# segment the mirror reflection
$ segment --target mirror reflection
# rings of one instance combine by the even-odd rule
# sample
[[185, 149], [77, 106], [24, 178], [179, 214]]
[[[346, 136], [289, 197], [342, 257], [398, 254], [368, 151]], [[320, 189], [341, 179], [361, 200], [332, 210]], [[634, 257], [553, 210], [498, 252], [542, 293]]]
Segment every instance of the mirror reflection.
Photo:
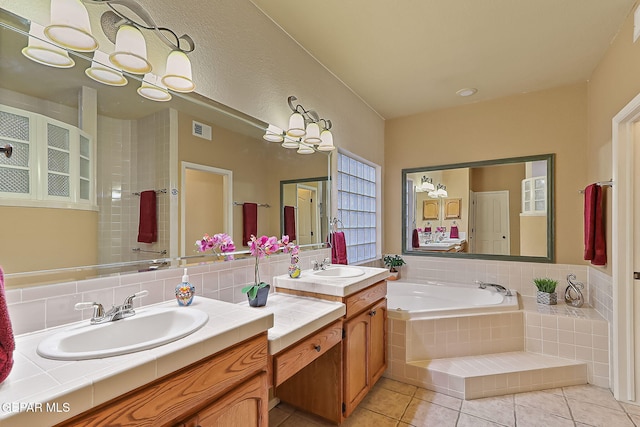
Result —
[[414, 255], [445, 256], [498, 259], [517, 259], [542, 262], [553, 262], [553, 154], [470, 163], [409, 169], [403, 170], [402, 175], [405, 190], [403, 200], [403, 253]]
[[[107, 86], [88, 78], [84, 71], [91, 66], [91, 57], [70, 53], [76, 65], [66, 69], [52, 68], [29, 60], [20, 52], [28, 43], [28, 24], [0, 9], [0, 145], [11, 144], [14, 152], [10, 159], [0, 155], [0, 216], [9, 227], [3, 227], [0, 258], [10, 285], [43, 283], [166, 266], [177, 257], [198, 257], [194, 242], [205, 234], [228, 233], [236, 243], [239, 253], [248, 249], [242, 246], [243, 203], [259, 203], [256, 221], [258, 234], [281, 235], [284, 212], [280, 202], [280, 182], [294, 180], [320, 181], [327, 178], [330, 153], [302, 155], [261, 139], [267, 124], [197, 94], [174, 94], [169, 102], [157, 102], [139, 96], [140, 76], [126, 75], [130, 83], [121, 87]], [[328, 186], [323, 185], [312, 220], [314, 233], [326, 234]], [[151, 192], [153, 213], [144, 207]], [[148, 219], [155, 216], [156, 228], [146, 228]], [[48, 271], [34, 279], [28, 275], [35, 271]], [[325, 241], [319, 236], [308, 243]]]

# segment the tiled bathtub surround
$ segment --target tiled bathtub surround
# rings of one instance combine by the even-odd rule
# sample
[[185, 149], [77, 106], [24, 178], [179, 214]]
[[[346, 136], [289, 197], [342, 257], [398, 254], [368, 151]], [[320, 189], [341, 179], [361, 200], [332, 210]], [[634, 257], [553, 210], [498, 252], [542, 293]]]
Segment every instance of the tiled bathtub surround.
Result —
[[[150, 295], [135, 301], [136, 306], [151, 304], [174, 298], [175, 287], [181, 280], [184, 268], [180, 267], [140, 273], [124, 274], [117, 276], [50, 285], [7, 290], [8, 307], [14, 333], [18, 335], [89, 318], [92, 310], [74, 311], [74, 305], [79, 302], [96, 301], [109, 308], [112, 304], [121, 304], [126, 297], [141, 290], [148, 290]], [[236, 303], [246, 300], [246, 295], [241, 293], [241, 288], [252, 282], [254, 278], [254, 258], [230, 261], [205, 263], [188, 267], [190, 282], [196, 286], [196, 295]], [[260, 275], [263, 279], [286, 273], [290, 259], [289, 255], [281, 254], [260, 260]], [[328, 249], [301, 252], [300, 264], [303, 269], [311, 268], [311, 260], [323, 259], [331, 255]]]

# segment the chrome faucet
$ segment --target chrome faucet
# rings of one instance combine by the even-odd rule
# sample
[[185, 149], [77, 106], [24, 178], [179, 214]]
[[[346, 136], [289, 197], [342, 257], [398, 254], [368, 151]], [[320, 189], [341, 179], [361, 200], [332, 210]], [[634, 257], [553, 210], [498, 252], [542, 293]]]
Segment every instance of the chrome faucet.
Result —
[[92, 308], [93, 312], [92, 316], [90, 320], [90, 324], [99, 324], [122, 319], [128, 317], [132, 316], [136, 313], [133, 307], [133, 299], [148, 295], [147, 289], [126, 297], [122, 305], [117, 306], [113, 306], [106, 313], [102, 304], [95, 302], [84, 302], [78, 303], [73, 307], [77, 310], [82, 310]]
[[478, 284], [480, 289], [484, 289], [488, 286], [495, 288], [498, 292], [502, 292], [507, 296], [513, 296], [511, 290], [501, 285], [492, 283], [486, 283], [478, 280], [474, 283]]
[[322, 270], [326, 270], [327, 267], [331, 265], [331, 260], [330, 258], [326, 258], [319, 262], [317, 260], [313, 260], [311, 261], [312, 265], [314, 271]]

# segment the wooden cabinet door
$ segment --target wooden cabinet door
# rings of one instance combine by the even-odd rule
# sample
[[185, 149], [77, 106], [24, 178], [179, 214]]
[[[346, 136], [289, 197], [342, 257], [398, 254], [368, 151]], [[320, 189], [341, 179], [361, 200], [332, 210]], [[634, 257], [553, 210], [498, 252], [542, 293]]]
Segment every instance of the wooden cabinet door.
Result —
[[226, 394], [221, 398], [202, 410], [194, 417], [189, 420], [185, 425], [189, 426], [194, 425], [200, 427], [266, 427], [268, 423], [268, 393], [266, 373], [261, 373]]
[[348, 417], [367, 393], [369, 389], [370, 375], [367, 362], [369, 357], [370, 316], [368, 311], [364, 311], [359, 315], [351, 319], [345, 323], [344, 353], [343, 357], [344, 361], [344, 416]]
[[383, 299], [368, 311], [370, 318], [369, 361], [370, 387], [372, 387], [382, 375], [387, 367], [386, 358], [387, 328], [387, 300]]

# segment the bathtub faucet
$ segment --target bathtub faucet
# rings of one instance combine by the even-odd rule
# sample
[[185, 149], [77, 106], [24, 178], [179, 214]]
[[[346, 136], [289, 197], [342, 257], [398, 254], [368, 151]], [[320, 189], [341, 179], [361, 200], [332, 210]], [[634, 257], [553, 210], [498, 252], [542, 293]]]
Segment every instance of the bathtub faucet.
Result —
[[476, 284], [478, 284], [480, 289], [486, 289], [487, 286], [494, 287], [498, 292], [502, 292], [507, 296], [511, 296], [513, 295], [509, 289], [501, 285], [492, 283], [487, 283], [480, 281], [475, 281]]

